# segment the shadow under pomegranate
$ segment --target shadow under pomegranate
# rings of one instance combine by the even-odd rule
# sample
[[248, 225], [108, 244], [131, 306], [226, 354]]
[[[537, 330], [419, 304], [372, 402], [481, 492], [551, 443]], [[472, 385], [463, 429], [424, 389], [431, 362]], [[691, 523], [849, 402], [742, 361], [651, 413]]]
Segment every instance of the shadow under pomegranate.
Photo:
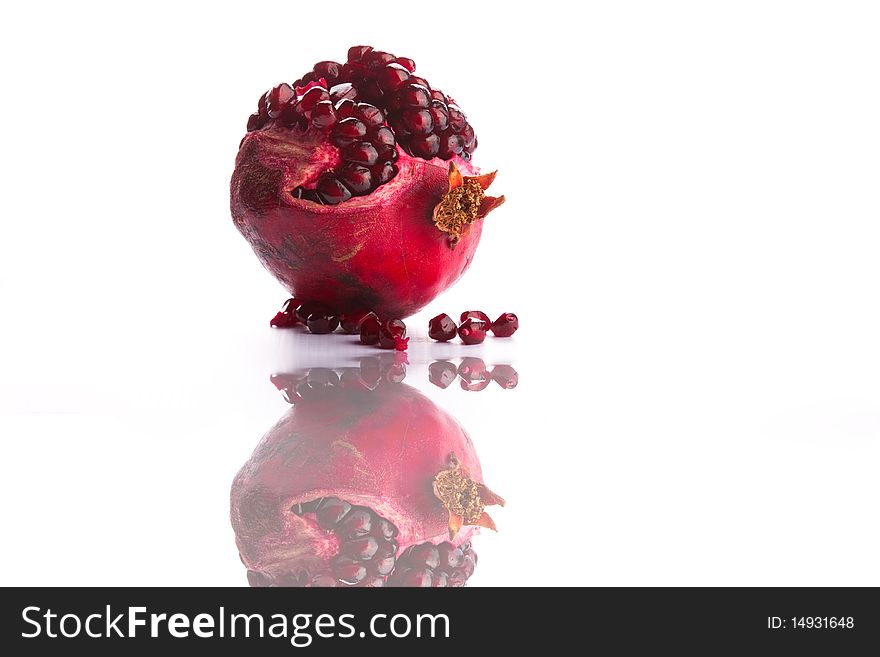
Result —
[[457, 421], [411, 387], [390, 376], [366, 382], [355, 367], [336, 377], [316, 377], [299, 386], [294, 407], [266, 434], [234, 480], [231, 493], [231, 518], [241, 559], [247, 569], [250, 586], [396, 586], [449, 587], [464, 586], [478, 562], [471, 540], [480, 527], [496, 528], [484, 507], [505, 503], [484, 485], [480, 464], [471, 440]]

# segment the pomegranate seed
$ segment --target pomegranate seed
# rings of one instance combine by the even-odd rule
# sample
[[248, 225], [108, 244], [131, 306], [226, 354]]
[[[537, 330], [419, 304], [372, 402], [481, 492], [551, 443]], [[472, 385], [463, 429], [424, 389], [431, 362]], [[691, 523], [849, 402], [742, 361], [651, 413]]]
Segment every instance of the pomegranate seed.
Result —
[[[375, 389], [382, 379], [382, 372], [380, 360], [376, 357], [364, 357], [359, 360], [359, 366], [358, 371], [361, 379], [369, 389]], [[370, 344], [378, 343], [378, 332], [377, 334], [376, 341]]]
[[402, 320], [396, 319], [392, 319], [383, 323], [379, 335], [379, 347], [386, 349], [395, 349], [399, 351], [403, 351], [407, 349], [409, 339], [405, 337], [406, 331], [406, 327]]
[[285, 328], [293, 326], [301, 322], [295, 313], [301, 304], [296, 298], [291, 298], [284, 302], [282, 309], [270, 321], [270, 327], [281, 328]]
[[378, 153], [375, 147], [368, 142], [355, 142], [342, 148], [341, 154], [345, 160], [368, 166], [374, 165], [378, 160]]
[[471, 310], [465, 311], [460, 315], [460, 322], [464, 322], [467, 318], [471, 317], [479, 320], [483, 322], [488, 326], [491, 322], [487, 314], [481, 311], [475, 310]]
[[345, 186], [355, 195], [359, 195], [367, 193], [372, 188], [373, 184], [372, 175], [370, 169], [354, 163], [348, 163], [343, 168], [340, 173], [341, 178]]
[[342, 119], [334, 129], [333, 134], [334, 137], [349, 139], [362, 139], [367, 133], [367, 129], [365, 123], [352, 116], [347, 118]]
[[430, 107], [430, 94], [428, 90], [425, 86], [410, 83], [402, 87], [397, 96], [402, 107], [417, 109], [426, 108]]
[[328, 83], [338, 78], [340, 74], [340, 69], [341, 65], [336, 62], [330, 61], [317, 62], [313, 68], [314, 73], [317, 77], [321, 78], [321, 77], [325, 78]]
[[320, 176], [316, 185], [316, 191], [324, 202], [330, 205], [334, 205], [351, 198], [351, 193], [337, 178], [334, 173], [326, 172]]
[[410, 77], [410, 72], [404, 67], [396, 63], [389, 63], [377, 74], [377, 82], [380, 88], [386, 92], [393, 92], [400, 88]]
[[492, 379], [483, 360], [479, 358], [465, 357], [462, 361], [458, 368], [458, 373], [461, 378], [461, 389], [468, 391], [480, 391], [485, 389], [491, 383]]
[[399, 65], [406, 69], [409, 73], [413, 73], [416, 68], [416, 64], [412, 59], [404, 57], [399, 57], [394, 59], [394, 63]]
[[494, 366], [491, 375], [493, 380], [504, 389], [512, 389], [516, 387], [518, 383], [518, 373], [512, 366], [503, 364]]
[[305, 323], [310, 315], [323, 313], [328, 314], [326, 309], [320, 304], [309, 302], [301, 302], [296, 306], [295, 315], [300, 322]]
[[310, 388], [315, 389], [334, 387], [339, 385], [339, 376], [333, 369], [324, 367], [314, 367], [309, 369], [306, 380]]
[[440, 147], [440, 141], [438, 136], [434, 134], [429, 134], [425, 135], [420, 135], [412, 139], [409, 145], [413, 155], [427, 159], [433, 158], [439, 153]]
[[471, 318], [467, 318], [461, 325], [458, 330], [458, 334], [462, 342], [467, 345], [481, 344], [485, 339], [487, 324], [479, 319]]
[[360, 324], [360, 342], [365, 345], [374, 345], [378, 344], [380, 335], [381, 323], [378, 318], [374, 313], [368, 313], [362, 320]]
[[491, 323], [491, 330], [496, 337], [511, 337], [518, 329], [518, 317], [512, 313], [504, 313]]
[[267, 101], [267, 113], [270, 118], [277, 118], [283, 106], [287, 104], [290, 100], [294, 99], [296, 95], [293, 88], [285, 82], [273, 88], [268, 94]]
[[320, 101], [315, 107], [312, 112], [311, 118], [311, 122], [314, 127], [319, 129], [323, 129], [333, 125], [337, 119], [333, 105], [329, 100], [325, 101]]
[[456, 336], [457, 332], [457, 326], [452, 318], [446, 314], [440, 314], [433, 318], [429, 322], [429, 330], [428, 334], [431, 339], [438, 341], [445, 342], [450, 340]]
[[357, 89], [350, 83], [343, 83], [332, 86], [329, 90], [330, 100], [337, 105], [343, 100], [349, 100], [354, 101], [357, 97]]
[[375, 181], [379, 184], [383, 184], [394, 177], [398, 171], [398, 167], [390, 162], [387, 162], [382, 165], [375, 167], [372, 169]]
[[316, 512], [316, 519], [319, 525], [322, 529], [329, 530], [335, 529], [339, 522], [343, 520], [352, 508], [349, 503], [334, 497], [326, 497], [321, 500]]
[[360, 330], [360, 323], [372, 312], [365, 310], [359, 310], [340, 317], [340, 324], [343, 331], [347, 334], [359, 334]]
[[337, 316], [329, 316], [323, 313], [319, 313], [310, 315], [306, 322], [309, 331], [314, 334], [326, 334], [334, 332], [339, 324]]
[[370, 53], [366, 60], [371, 68], [380, 69], [385, 65], [391, 63], [394, 59], [394, 55], [383, 51], [374, 51]]
[[368, 53], [372, 52], [373, 48], [370, 46], [352, 46], [348, 51], [347, 61], [350, 63], [360, 63]]
[[295, 316], [290, 315], [283, 312], [278, 312], [270, 321], [270, 327], [277, 328], [287, 328], [295, 325], [299, 323]]
[[373, 133], [370, 138], [371, 143], [376, 147], [378, 154], [380, 160], [387, 160], [396, 154], [396, 140], [393, 132], [388, 126], [382, 126]]
[[[406, 377], [406, 368], [405, 363], [401, 362], [402, 363], [391, 363], [385, 373], [385, 379], [388, 383], [397, 384], [402, 383]], [[409, 337], [402, 340], [408, 341]], [[398, 350], [403, 351], [403, 348]]]
[[340, 120], [355, 117], [356, 107], [356, 103], [350, 99], [344, 99], [337, 102], [335, 105], [337, 116]]
[[461, 153], [464, 147], [464, 143], [461, 137], [453, 133], [446, 133], [441, 138], [440, 154], [442, 158], [448, 159]]
[[320, 101], [329, 100], [329, 93], [325, 88], [319, 87], [312, 87], [302, 97], [299, 104], [302, 109], [307, 112], [312, 110]]
[[366, 103], [357, 103], [357, 114], [364, 122], [369, 127], [380, 127], [385, 121], [385, 117], [382, 111], [373, 105]]
[[448, 110], [445, 103], [436, 100], [431, 102], [431, 107], [430, 112], [433, 122], [434, 130], [437, 132], [442, 132], [446, 130], [448, 126]]
[[457, 369], [455, 365], [447, 361], [434, 361], [429, 367], [429, 381], [433, 384], [443, 389], [447, 388], [457, 377]]
[[431, 112], [422, 108], [421, 110], [405, 110], [402, 114], [403, 125], [411, 132], [417, 134], [428, 134], [433, 130], [434, 126]]

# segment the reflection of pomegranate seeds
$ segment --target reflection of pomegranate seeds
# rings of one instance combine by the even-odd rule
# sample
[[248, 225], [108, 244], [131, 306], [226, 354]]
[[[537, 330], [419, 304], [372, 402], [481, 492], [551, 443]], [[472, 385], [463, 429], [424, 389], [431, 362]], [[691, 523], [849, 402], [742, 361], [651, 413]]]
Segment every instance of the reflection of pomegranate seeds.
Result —
[[457, 377], [457, 369], [455, 365], [447, 361], [435, 361], [429, 365], [429, 381], [433, 384], [443, 389], [447, 388]]
[[473, 573], [477, 562], [476, 554], [468, 541], [460, 547], [454, 546], [447, 541], [436, 546], [430, 543], [422, 543], [406, 549], [397, 559], [397, 565], [387, 583], [388, 587], [461, 587]]
[[491, 375], [492, 379], [504, 389], [512, 389], [516, 387], [518, 383], [518, 373], [512, 366], [504, 364], [494, 366]]

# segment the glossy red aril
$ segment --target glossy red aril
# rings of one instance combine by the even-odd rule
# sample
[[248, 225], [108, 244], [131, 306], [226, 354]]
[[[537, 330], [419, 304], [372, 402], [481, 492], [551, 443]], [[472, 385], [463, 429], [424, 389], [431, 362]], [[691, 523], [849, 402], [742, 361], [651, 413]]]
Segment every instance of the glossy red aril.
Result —
[[374, 313], [370, 312], [360, 321], [360, 343], [366, 345], [376, 345], [379, 341], [382, 324], [378, 318]]
[[486, 335], [487, 325], [484, 321], [474, 318], [467, 318], [461, 325], [458, 330], [458, 334], [462, 342], [467, 345], [481, 344], [485, 339]]
[[329, 334], [336, 330], [339, 324], [337, 317], [322, 312], [309, 315], [306, 324], [310, 332], [314, 334]]
[[510, 313], [504, 313], [491, 323], [491, 330], [496, 337], [511, 337], [518, 329], [519, 325], [517, 315]]
[[343, 331], [347, 334], [359, 334], [360, 330], [360, 324], [371, 312], [367, 310], [358, 310], [340, 317], [340, 325]]
[[453, 319], [448, 315], [444, 313], [436, 316], [429, 321], [429, 337], [434, 340], [444, 342], [449, 341], [457, 335], [457, 326]]
[[349, 50], [347, 62], [321, 61], [293, 84], [280, 84], [261, 96], [240, 146], [231, 183], [231, 209], [234, 222], [268, 270], [296, 295], [345, 315], [369, 307], [383, 317], [405, 317], [416, 311], [457, 280], [469, 266], [479, 241], [483, 218], [504, 200], [485, 194], [495, 174], [482, 174], [470, 161], [478, 141], [459, 105], [416, 73], [414, 61], [362, 45]]
[[487, 314], [481, 311], [477, 310], [469, 310], [461, 313], [459, 322], [463, 323], [468, 317], [478, 319], [483, 322], [488, 326], [490, 325], [491, 321]]
[[406, 327], [403, 321], [398, 319], [392, 319], [382, 323], [379, 333], [379, 347], [386, 349], [395, 349], [399, 351], [403, 351], [407, 349], [409, 338], [406, 338]]
[[299, 308], [300, 302], [294, 298], [289, 298], [284, 304], [281, 311], [276, 314], [270, 322], [270, 327], [281, 328], [287, 328], [301, 323], [296, 314], [297, 309]]

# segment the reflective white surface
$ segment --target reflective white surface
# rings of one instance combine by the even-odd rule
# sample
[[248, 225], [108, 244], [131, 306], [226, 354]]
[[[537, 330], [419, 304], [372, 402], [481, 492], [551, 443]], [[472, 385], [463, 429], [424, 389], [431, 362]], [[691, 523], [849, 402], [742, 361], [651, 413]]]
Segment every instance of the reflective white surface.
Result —
[[[10, 63], [0, 115], [8, 126], [0, 172], [5, 183], [0, 242], [0, 491], [4, 511], [0, 584], [245, 584], [227, 514], [230, 481], [261, 436], [289, 407], [269, 381], [270, 374], [317, 360], [349, 360], [359, 350], [340, 337], [294, 336], [266, 326], [286, 295], [259, 265], [228, 217], [228, 179], [246, 118], [261, 91], [360, 41], [413, 57], [428, 77], [453, 90], [479, 133], [481, 166], [502, 170], [495, 184], [509, 202], [490, 217], [471, 272], [408, 324], [418, 336], [432, 314], [477, 308], [518, 313], [523, 327], [512, 340], [468, 348], [413, 341], [407, 380], [460, 420], [473, 437], [492, 487], [509, 501], [494, 516], [501, 532], [479, 536], [480, 563], [472, 585], [515, 584], [880, 584], [877, 465], [880, 458], [880, 194], [880, 88], [876, 84], [878, 8], [870, 4], [741, 3], [731, 10], [701, 3], [587, 5], [581, 20], [572, 21], [568, 4], [541, 3], [540, 11], [506, 12], [502, 30], [491, 2], [468, 7], [482, 37], [455, 49], [410, 27], [429, 6], [349, 25], [297, 33], [295, 47], [257, 27], [242, 29], [244, 10], [211, 4], [209, 25], [203, 9], [161, 3], [140, 15], [121, 7], [55, 5], [50, 13], [28, 4], [11, 7], [0, 52]], [[432, 359], [463, 355], [514, 364], [521, 377], [517, 389], [475, 392], [431, 387], [424, 370]], [[527, 124], [508, 103], [540, 80], [560, 119]], [[262, 15], [283, 16], [291, 3], [280, 3]]]

